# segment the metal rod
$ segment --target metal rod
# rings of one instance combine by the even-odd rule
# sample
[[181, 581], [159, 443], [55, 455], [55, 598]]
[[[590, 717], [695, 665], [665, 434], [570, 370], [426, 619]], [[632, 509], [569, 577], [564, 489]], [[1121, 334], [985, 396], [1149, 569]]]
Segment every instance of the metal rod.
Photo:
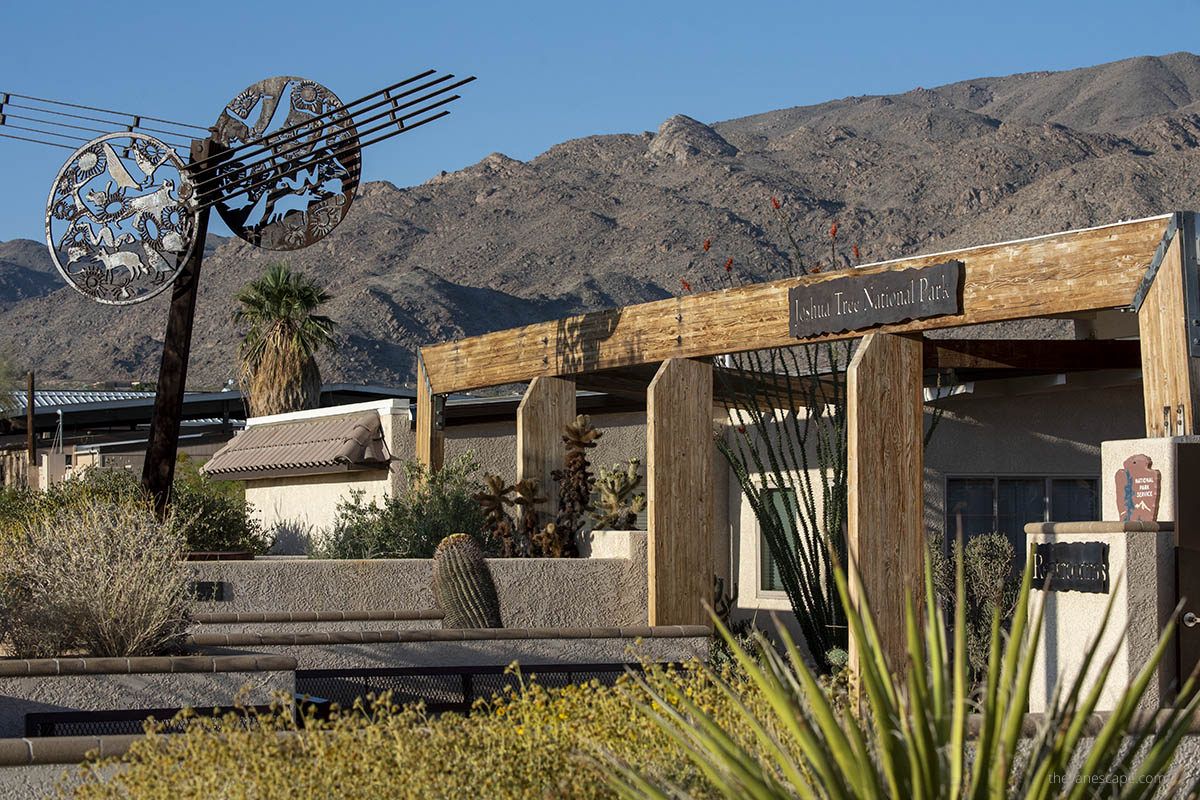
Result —
[[[305, 126], [318, 119], [324, 118], [345, 110], [371, 99], [376, 96], [392, 90], [435, 73], [437, 70], [429, 70], [350, 102], [316, 117], [312, 120], [296, 123], [273, 132], [261, 138], [230, 149], [221, 154], [224, 161], [224, 155], [235, 153], [245, 149], [271, 141], [283, 135]], [[197, 161], [198, 172], [205, 170], [205, 162], [216, 156]], [[453, 77], [452, 74], [428, 83], [429, 86]], [[420, 91], [423, 87], [415, 87], [404, 94]]]
[[[273, 169], [262, 169], [246, 177], [253, 178], [263, 175], [268, 176], [249, 185], [227, 193], [221, 193], [219, 197], [213, 200], [201, 203], [200, 207], [205, 208], [251, 192], [275, 181], [278, 174], [285, 174], [300, 168], [304, 162], [299, 159], [289, 159]], [[449, 111], [442, 111], [432, 117], [410, 124], [364, 143], [356, 140], [332, 152], [330, 157], [335, 157], [351, 151], [378, 142], [420, 126], [449, 114]], [[456, 95], [414, 113], [409, 116], [417, 116], [436, 107], [461, 98]], [[362, 136], [393, 126], [390, 122], [365, 131]]]
[[[364, 131], [357, 131], [356, 141], [348, 145], [361, 147], [357, 142], [361, 137], [393, 124], [402, 125], [404, 120], [414, 117], [452, 101], [461, 97], [456, 95], [431, 104], [423, 108], [400, 117], [398, 121], [395, 112], [423, 102], [468, 81], [463, 81], [458, 84], [448, 86], [387, 110], [361, 121], [354, 120], [356, 127], [387, 117], [389, 121], [380, 126]], [[241, 166], [249, 178], [277, 170], [278, 159], [298, 150], [307, 150], [313, 146], [311, 142], [294, 139], [290, 145], [275, 151], [268, 151], [267, 157]], [[224, 177], [217, 172], [218, 165], [214, 164], [201, 172], [214, 172], [212, 176], [197, 181], [194, 173], [189, 174], [197, 191], [202, 193], [209, 191], [221, 182]], [[255, 171], [259, 166], [272, 165], [263, 170]], [[344, 152], [346, 148], [339, 148], [338, 153]], [[253, 191], [252, 186], [244, 191]]]
[[37, 466], [36, 460], [37, 456], [36, 437], [34, 422], [35, 392], [35, 375], [32, 370], [27, 372], [27, 410], [26, 415], [27, 437], [27, 452], [29, 467], [27, 471], [27, 485], [31, 479]]
[[4, 92], [5, 95], [38, 102], [86, 110], [113, 115], [133, 118], [138, 117], [143, 119], [184, 128], [190, 128], [201, 131], [207, 132], [207, 127], [194, 125], [187, 123], [118, 111], [59, 101], [9, 92]]
[[20, 136], [0, 132], [0, 137], [58, 147], [74, 151], [77, 147], [56, 142], [51, 142]]
[[[125, 127], [123, 128], [135, 127], [145, 131], [172, 136], [189, 136], [185, 131], [171, 131], [142, 125], [140, 120], [149, 118], [134, 116], [130, 117], [135, 121], [132, 125], [124, 121], [103, 119], [81, 115], [73, 114], [21, 104], [8, 103], [9, 108], [16, 108], [80, 120], [94, 122], [110, 126]], [[75, 127], [66, 123], [54, 121], [46, 121], [47, 123], [67, 127]]]
[[[310, 120], [285, 127], [257, 139], [230, 149], [222, 155], [222, 163], [228, 160], [225, 156], [233, 156], [240, 153], [243, 159], [253, 159], [260, 155], [278, 156], [275, 146], [277, 142], [284, 144], [291, 142], [292, 149], [305, 146], [304, 142], [290, 135], [300, 130], [311, 136], [335, 125], [345, 125], [347, 121], [357, 126], [378, 119], [379, 114], [360, 123], [354, 116], [391, 103], [395, 107], [395, 101], [455, 77], [448, 75], [413, 88], [392, 98], [388, 98], [339, 118], [334, 116], [344, 111], [346, 106], [329, 111]], [[429, 94], [398, 107], [402, 108], [454, 89], [475, 79], [469, 78], [457, 83], [442, 87]], [[198, 175], [214, 171], [217, 165], [205, 165], [194, 174]], [[386, 94], [390, 87], [364, 99], [381, 94]], [[314, 126], [313, 123], [322, 120], [322, 124]]]

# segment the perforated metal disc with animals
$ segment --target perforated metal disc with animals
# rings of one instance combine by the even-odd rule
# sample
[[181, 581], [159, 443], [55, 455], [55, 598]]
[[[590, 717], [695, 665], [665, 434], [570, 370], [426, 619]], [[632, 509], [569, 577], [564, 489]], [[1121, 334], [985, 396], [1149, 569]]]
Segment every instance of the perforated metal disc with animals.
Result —
[[194, 246], [198, 212], [195, 194], [183, 160], [173, 149], [149, 135], [137, 133], [115, 133], [99, 137], [75, 151], [57, 174], [49, 198], [46, 217], [46, 238], [54, 264], [69, 286], [101, 303], [122, 304], [144, 301], [169, 287]]

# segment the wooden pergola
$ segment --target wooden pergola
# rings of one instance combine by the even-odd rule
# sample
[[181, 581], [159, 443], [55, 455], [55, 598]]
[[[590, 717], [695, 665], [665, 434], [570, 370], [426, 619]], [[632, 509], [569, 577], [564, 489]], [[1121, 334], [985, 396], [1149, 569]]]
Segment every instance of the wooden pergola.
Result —
[[[628, 393], [646, 391], [649, 525], [650, 624], [707, 623], [702, 601], [710, 597], [712, 572], [713, 369], [710, 356], [863, 336], [848, 373], [849, 545], [887, 647], [893, 656], [903, 652], [904, 589], [920, 594], [923, 536], [922, 370], [931, 367], [1095, 368], [1124, 347], [1102, 342], [955, 342], [924, 340], [926, 330], [1036, 317], [1068, 316], [1112, 309], [1136, 312], [1143, 377], [1146, 436], [1194, 433], [1200, 347], [1200, 278], [1197, 274], [1196, 213], [1177, 212], [1152, 218], [879, 263], [850, 270], [742, 286], [581, 315], [424, 347], [419, 351], [417, 455], [428, 467], [442, 465], [441, 398], [450, 393], [516, 382], [531, 382], [518, 411], [518, 477], [535, 476], [550, 488], [549, 473], [562, 463], [561, 429], [573, 417], [576, 387]], [[960, 312], [796, 339], [789, 334], [789, 290], [852, 275], [873, 275], [948, 262], [962, 262]], [[1174, 419], [1182, 420], [1182, 430], [1170, 428]]]

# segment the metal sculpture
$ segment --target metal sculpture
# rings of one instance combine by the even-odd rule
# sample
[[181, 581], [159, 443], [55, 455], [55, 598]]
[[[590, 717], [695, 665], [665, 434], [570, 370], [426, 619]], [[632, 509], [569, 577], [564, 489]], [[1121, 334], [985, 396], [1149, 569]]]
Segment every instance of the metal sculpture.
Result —
[[195, 243], [198, 210], [194, 190], [183, 161], [171, 147], [148, 135], [137, 133], [114, 133], [97, 138], [75, 151], [55, 179], [48, 202], [46, 218], [47, 243], [56, 268], [71, 287], [99, 302], [119, 305], [141, 302], [164, 291], [174, 280]]
[[223, 148], [234, 148], [241, 144], [261, 144], [270, 164], [260, 168], [264, 179], [250, 180], [254, 173], [241, 158], [232, 158], [216, 167], [216, 178], [223, 190], [215, 208], [232, 231], [247, 242], [269, 250], [295, 250], [311, 245], [332, 231], [348, 213], [359, 182], [361, 155], [355, 123], [338, 98], [321, 84], [294, 77], [278, 77], [258, 82], [237, 95], [221, 113], [212, 129], [214, 141]]
[[[362, 148], [448, 115], [443, 106], [460, 98], [446, 93], [471, 81], [429, 70], [345, 104], [322, 84], [288, 75], [257, 82], [232, 99], [210, 128], [0, 91], [0, 130], [3, 137], [67, 148], [74, 151], [55, 179], [46, 214], [47, 242], [58, 270], [73, 288], [99, 302], [122, 305], [143, 301], [173, 287], [143, 480], [162, 514], [173, 477], [198, 283], [210, 209], [214, 207], [235, 234], [254, 245], [270, 250], [297, 250], [328, 236], [348, 213], [360, 180]], [[178, 153], [185, 148], [173, 139], [192, 139], [187, 162]], [[76, 132], [104, 134], [90, 140]], [[196, 139], [187, 129], [208, 134]]]

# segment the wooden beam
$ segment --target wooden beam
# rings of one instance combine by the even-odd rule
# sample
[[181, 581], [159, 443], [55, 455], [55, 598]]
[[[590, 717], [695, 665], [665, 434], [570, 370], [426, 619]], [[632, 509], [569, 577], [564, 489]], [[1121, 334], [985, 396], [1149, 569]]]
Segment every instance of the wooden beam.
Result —
[[[848, 438], [848, 549], [852, 566], [850, 578], [851, 599], [857, 603], [865, 592], [890, 668], [902, 672], [906, 659], [905, 592], [911, 590], [917, 608], [921, 609], [924, 547], [924, 489], [922, 430], [922, 337], [873, 334], [864, 339], [851, 362], [848, 372], [847, 434]], [[869, 654], [858, 654], [851, 638], [851, 664]]]
[[565, 470], [566, 449], [563, 440], [565, 426], [574, 420], [576, 415], [576, 392], [574, 381], [559, 378], [539, 376], [530, 383], [518, 407], [516, 416], [517, 434], [517, 479], [533, 478], [538, 481], [539, 492], [548, 499], [545, 508], [558, 509], [559, 486], [551, 477], [553, 470]]
[[1146, 437], [1158, 437], [1190, 434], [1196, 432], [1196, 409], [1200, 377], [1197, 367], [1197, 359], [1189, 356], [1188, 335], [1200, 336], [1200, 327], [1188, 318], [1185, 296], [1185, 269], [1191, 270], [1195, 281], [1196, 259], [1187, 257], [1186, 248], [1193, 234], [1189, 228], [1181, 226], [1168, 246], [1138, 314], [1142, 365]]
[[[521, 327], [421, 349], [435, 390], [442, 393], [529, 380], [540, 375], [571, 375], [674, 358], [688, 358], [797, 344], [788, 332], [788, 291], [790, 287], [828, 280], [844, 273], [835, 272], [695, 294]], [[964, 263], [962, 313], [879, 327], [874, 332], [905, 332], [1125, 306], [1132, 300], [1166, 228], [1167, 216], [905, 259], [859, 268], [857, 273], [870, 274], [930, 265], [956, 258]], [[854, 338], [865, 332], [849, 331], [804, 341]]]
[[1063, 372], [1067, 371], [1118, 368], [1138, 368], [1141, 357], [1139, 343], [1134, 340], [1021, 340], [924, 339], [924, 368], [959, 369], [1015, 369]]
[[437, 424], [437, 400], [425, 371], [425, 364], [418, 357], [417, 382], [417, 400], [415, 442], [416, 459], [432, 472], [442, 469], [444, 461], [444, 432]]
[[649, 625], [710, 624], [703, 602], [711, 599], [714, 569], [712, 540], [714, 527], [712, 365], [685, 359], [669, 359], [663, 364], [649, 388], [647, 398], [647, 472], [649, 523], [648, 544]]

